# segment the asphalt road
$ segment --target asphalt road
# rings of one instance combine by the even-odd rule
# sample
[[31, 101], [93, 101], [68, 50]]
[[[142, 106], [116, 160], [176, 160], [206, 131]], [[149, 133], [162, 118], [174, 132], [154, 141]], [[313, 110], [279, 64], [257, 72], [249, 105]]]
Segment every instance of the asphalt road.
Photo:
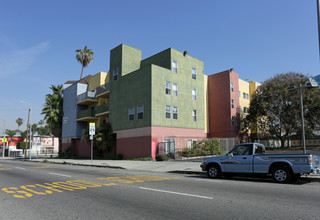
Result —
[[244, 178], [212, 180], [203, 175], [176, 174], [141, 172], [116, 169], [40, 163], [0, 160], [0, 220], [59, 219], [320, 219], [320, 184], [311, 182], [299, 182], [291, 184], [276, 184], [268, 179], [252, 179]]

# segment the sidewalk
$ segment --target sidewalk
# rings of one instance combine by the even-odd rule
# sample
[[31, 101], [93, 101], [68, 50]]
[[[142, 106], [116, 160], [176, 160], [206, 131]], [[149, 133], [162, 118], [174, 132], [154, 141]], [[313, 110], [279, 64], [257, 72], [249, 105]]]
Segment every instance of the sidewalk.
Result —
[[[82, 166], [86, 166], [105, 167], [122, 169], [140, 171], [159, 172], [172, 173], [176, 173], [193, 174], [204, 175], [207, 174], [200, 169], [201, 160], [191, 161], [185, 161], [187, 160], [181, 161], [143, 161], [121, 160], [89, 160], [67, 159], [62, 159], [50, 158], [46, 160], [51, 163], [64, 164], [78, 165]], [[307, 176], [302, 176], [300, 179], [315, 182], [320, 182], [320, 175], [311, 174]], [[43, 162], [43, 159], [32, 159], [32, 161]]]
[[[122, 160], [94, 160], [68, 159], [46, 158], [40, 159], [32, 159], [32, 162], [42, 162], [47, 159], [47, 163], [66, 164], [83, 166], [106, 167], [111, 168], [131, 170], [140, 171], [159, 172], [170, 173], [179, 173], [190, 174], [205, 175], [206, 173], [201, 170], [200, 166], [201, 160], [196, 160], [192, 161], [188, 160], [180, 161], [144, 161]], [[315, 182], [320, 182], [320, 175], [311, 174], [307, 176], [302, 176], [300, 179]], [[14, 158], [9, 158], [7, 157], [3, 159], [13, 159], [29, 162], [29, 159], [19, 158], [20, 159]]]

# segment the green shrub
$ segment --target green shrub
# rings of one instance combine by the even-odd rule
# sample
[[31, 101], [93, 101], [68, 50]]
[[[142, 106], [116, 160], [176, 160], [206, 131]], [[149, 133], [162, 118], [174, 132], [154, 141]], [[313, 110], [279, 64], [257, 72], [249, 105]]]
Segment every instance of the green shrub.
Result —
[[16, 148], [19, 149], [29, 149], [29, 142], [18, 142]]
[[156, 156], [156, 161], [168, 161], [169, 159], [169, 155], [167, 154], [160, 154], [162, 155], [159, 154], [157, 155]]
[[193, 144], [193, 148], [191, 149], [187, 148], [177, 153], [179, 154], [183, 157], [193, 157], [202, 156], [217, 155], [221, 155], [220, 144], [218, 140], [214, 138], [212, 139], [205, 139], [200, 141]]

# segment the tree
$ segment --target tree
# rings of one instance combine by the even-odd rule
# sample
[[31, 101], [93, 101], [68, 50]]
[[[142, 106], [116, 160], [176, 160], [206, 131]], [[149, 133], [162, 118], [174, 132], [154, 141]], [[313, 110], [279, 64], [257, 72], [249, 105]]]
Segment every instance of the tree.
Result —
[[16, 121], [16, 122], [18, 125], [18, 129], [19, 131], [19, 127], [23, 124], [23, 119], [22, 118], [18, 118]]
[[[269, 133], [277, 138], [281, 139], [281, 145], [284, 146], [285, 140], [289, 140], [288, 138], [293, 135], [301, 134], [300, 101], [298, 91], [289, 91], [288, 88], [293, 85], [298, 86], [300, 84], [305, 85], [308, 80], [308, 78], [302, 74], [289, 72], [285, 74], [279, 74], [265, 81], [256, 91], [250, 103], [249, 115], [247, 117], [253, 127], [251, 130], [256, 132], [260, 129], [262, 129], [262, 125], [265, 123]], [[305, 89], [303, 92], [303, 98], [305, 114], [305, 122], [306, 134], [312, 134], [312, 130], [319, 124], [320, 108], [318, 101], [320, 97], [320, 93], [319, 90], [313, 89]]]
[[11, 145], [12, 147], [12, 141], [13, 137], [17, 132], [17, 130], [14, 130], [6, 129], [5, 132], [11, 139], [10, 147]]
[[62, 93], [63, 89], [62, 85], [54, 86], [53, 85], [49, 88], [52, 90], [52, 94], [48, 94], [47, 93], [45, 102], [44, 107], [42, 110], [41, 114], [44, 114], [44, 118], [51, 132], [54, 136], [59, 138], [59, 152], [61, 152], [62, 142], [61, 138], [62, 134], [62, 127], [63, 107], [63, 97]]
[[80, 80], [82, 79], [83, 71], [83, 69], [89, 65], [93, 59], [94, 54], [92, 50], [87, 48], [87, 46], [85, 46], [83, 50], [79, 49], [78, 48], [75, 52], [77, 53], [76, 58], [76, 60], [82, 64], [82, 68], [81, 73]]
[[[113, 135], [112, 127], [110, 123], [104, 123], [99, 126], [96, 127], [95, 132], [96, 133], [94, 136], [94, 152], [100, 156], [104, 156], [109, 151], [111, 151], [111, 148], [114, 146], [115, 142], [115, 138]], [[87, 128], [84, 132], [83, 136], [85, 140], [89, 143], [91, 142], [89, 132], [89, 128]]]

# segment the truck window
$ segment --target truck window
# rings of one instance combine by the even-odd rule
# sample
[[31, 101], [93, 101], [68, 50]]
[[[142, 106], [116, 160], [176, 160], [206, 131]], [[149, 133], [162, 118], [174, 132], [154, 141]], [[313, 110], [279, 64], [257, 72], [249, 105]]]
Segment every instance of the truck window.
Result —
[[233, 153], [233, 155], [252, 155], [252, 153], [251, 146], [253, 145], [240, 145], [237, 147], [232, 151], [229, 153]]
[[265, 154], [265, 148], [262, 146], [255, 146], [255, 155], [260, 155]]

